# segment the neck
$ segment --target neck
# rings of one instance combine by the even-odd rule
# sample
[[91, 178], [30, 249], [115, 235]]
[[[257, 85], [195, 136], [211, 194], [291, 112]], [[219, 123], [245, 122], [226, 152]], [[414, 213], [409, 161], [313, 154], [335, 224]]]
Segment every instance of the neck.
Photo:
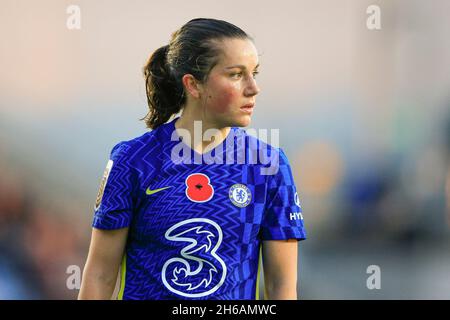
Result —
[[222, 126], [214, 121], [209, 120], [202, 114], [196, 114], [188, 110], [190, 109], [185, 109], [180, 117], [175, 124], [175, 129], [183, 129], [189, 131], [192, 141], [186, 142], [192, 149], [201, 154], [210, 151], [223, 142], [232, 128], [229, 127]]

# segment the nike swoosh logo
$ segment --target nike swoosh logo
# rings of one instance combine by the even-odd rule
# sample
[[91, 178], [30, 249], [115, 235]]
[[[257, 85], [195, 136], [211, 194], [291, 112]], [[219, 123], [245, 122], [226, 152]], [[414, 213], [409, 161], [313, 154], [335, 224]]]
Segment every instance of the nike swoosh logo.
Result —
[[166, 187], [165, 187], [157, 189], [152, 190], [149, 188], [147, 188], [146, 193], [148, 195], [152, 195], [158, 192], [166, 189], [171, 187], [172, 186], [168, 186]]

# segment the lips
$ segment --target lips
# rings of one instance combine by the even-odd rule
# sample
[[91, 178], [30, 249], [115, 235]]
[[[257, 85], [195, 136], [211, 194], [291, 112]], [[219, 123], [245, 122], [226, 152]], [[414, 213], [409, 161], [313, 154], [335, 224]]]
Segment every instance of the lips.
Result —
[[245, 104], [247, 105], [241, 106], [241, 108], [239, 109], [241, 109], [243, 113], [250, 115], [253, 113], [254, 105], [254, 103], [249, 103], [251, 104]]
[[247, 104], [241, 107], [241, 109], [252, 109], [254, 107], [254, 103], [249, 103], [251, 104]]

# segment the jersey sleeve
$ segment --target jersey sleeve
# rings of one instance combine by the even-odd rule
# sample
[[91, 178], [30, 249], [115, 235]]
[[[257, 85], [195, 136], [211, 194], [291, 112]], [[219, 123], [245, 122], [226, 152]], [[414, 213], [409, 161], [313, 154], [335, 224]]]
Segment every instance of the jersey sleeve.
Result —
[[136, 176], [128, 161], [127, 156], [128, 147], [123, 141], [114, 147], [111, 152], [110, 157], [103, 175], [97, 197], [94, 210], [94, 216], [92, 226], [99, 229], [107, 229], [107, 230], [124, 228], [129, 226], [131, 221], [133, 210], [133, 197], [136, 184]]
[[301, 205], [289, 163], [287, 158], [281, 148], [278, 149], [279, 159], [279, 166], [278, 170], [275, 174], [268, 176], [267, 196], [265, 210], [260, 229], [260, 240], [280, 240], [293, 239], [302, 240], [306, 239], [306, 232], [304, 224]]

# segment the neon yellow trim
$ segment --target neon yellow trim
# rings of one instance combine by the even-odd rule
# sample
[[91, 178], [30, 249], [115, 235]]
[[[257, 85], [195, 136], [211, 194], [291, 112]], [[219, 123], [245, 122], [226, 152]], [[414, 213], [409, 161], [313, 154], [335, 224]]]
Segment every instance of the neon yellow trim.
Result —
[[259, 250], [258, 267], [257, 275], [256, 286], [256, 291], [255, 296], [256, 294], [256, 300], [260, 300], [259, 297], [259, 289], [260, 275], [262, 260], [261, 262], [262, 256], [262, 251], [261, 246], [260, 244]]
[[118, 295], [118, 300], [123, 300], [123, 296], [125, 287], [126, 271], [126, 252], [123, 256], [121, 267], [121, 274], [120, 289]]

